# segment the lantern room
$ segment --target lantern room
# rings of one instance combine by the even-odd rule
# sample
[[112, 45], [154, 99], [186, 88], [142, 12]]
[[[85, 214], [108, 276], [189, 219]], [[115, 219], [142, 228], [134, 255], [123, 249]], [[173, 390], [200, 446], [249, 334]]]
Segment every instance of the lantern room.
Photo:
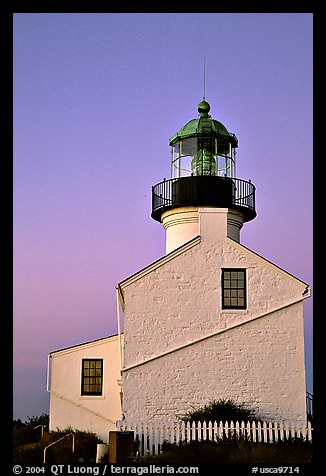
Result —
[[162, 214], [169, 210], [182, 207], [211, 207], [232, 209], [240, 213], [242, 222], [251, 220], [256, 217], [255, 204], [255, 187], [251, 182], [236, 178], [236, 150], [238, 146], [238, 141], [236, 135], [229, 132], [221, 122], [211, 118], [210, 113], [210, 104], [204, 98], [197, 106], [199, 117], [191, 120], [169, 139], [172, 155], [171, 179], [166, 179], [152, 187], [152, 219], [161, 221]]
[[170, 140], [170, 146], [172, 146], [172, 167], [171, 178], [178, 178], [188, 176], [212, 176], [235, 177], [235, 155], [238, 144], [237, 137], [233, 134], [228, 132], [224, 125], [220, 122], [211, 118], [209, 114], [210, 108], [209, 103], [204, 100], [198, 104], [199, 118], [191, 120], [176, 133]]

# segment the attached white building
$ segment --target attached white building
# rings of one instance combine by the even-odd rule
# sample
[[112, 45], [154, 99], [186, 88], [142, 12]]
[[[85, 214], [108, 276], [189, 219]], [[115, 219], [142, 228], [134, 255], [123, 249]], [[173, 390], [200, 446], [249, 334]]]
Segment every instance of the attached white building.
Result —
[[119, 336], [115, 335], [52, 352], [49, 356], [48, 363], [48, 390], [50, 394], [50, 422], [49, 427], [51, 431], [60, 430], [70, 427], [84, 431], [90, 431], [95, 433], [106, 442], [110, 432], [116, 429], [116, 420], [120, 418], [121, 412], [120, 347]]
[[[191, 120], [170, 139], [172, 150], [172, 178], [153, 186], [152, 217], [163, 224], [166, 231], [166, 255], [117, 285], [118, 335], [51, 353], [50, 389], [50, 429], [69, 426], [96, 431], [103, 438], [119, 419], [150, 422], [176, 419], [195, 407], [203, 406], [211, 400], [230, 399], [253, 408], [264, 419], [302, 423], [306, 421], [306, 388], [304, 350], [303, 300], [311, 294], [307, 284], [249, 249], [240, 243], [240, 231], [244, 223], [255, 218], [255, 186], [250, 182], [235, 177], [235, 150], [238, 144], [237, 137], [209, 115], [210, 106], [204, 99], [198, 106], [199, 118]], [[122, 309], [124, 320], [124, 334], [119, 333]], [[96, 378], [101, 373], [101, 386]]]

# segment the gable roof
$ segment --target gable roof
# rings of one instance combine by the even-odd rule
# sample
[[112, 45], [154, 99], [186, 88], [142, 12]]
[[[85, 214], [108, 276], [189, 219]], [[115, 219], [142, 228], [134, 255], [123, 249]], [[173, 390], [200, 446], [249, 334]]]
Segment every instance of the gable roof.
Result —
[[[179, 247], [166, 255], [162, 257], [123, 280], [117, 286], [121, 297], [123, 298], [122, 292], [123, 287], [127, 286], [137, 280], [148, 274], [193, 247], [200, 243], [201, 239], [200, 234], [194, 238]], [[271, 267], [276, 271], [281, 273], [294, 280], [298, 283], [302, 283], [305, 287], [309, 287], [309, 284], [280, 267], [264, 257], [229, 237], [226, 238], [240, 251], [250, 255], [254, 258], [259, 260]]]
[[[103, 341], [109, 341], [114, 340], [118, 338], [119, 334], [115, 334], [108, 336], [97, 339], [91, 341], [87, 341], [79, 344], [60, 349], [50, 352], [49, 356], [53, 356], [53, 355], [61, 352], [72, 351], [77, 350], [84, 346], [88, 346], [97, 345], [103, 343], [105, 342]], [[123, 333], [121, 333], [121, 336], [123, 336]]]
[[306, 288], [309, 287], [309, 284], [300, 279], [282, 268], [272, 262], [264, 257], [248, 248], [242, 244], [237, 242], [229, 237], [226, 238], [231, 241], [233, 245], [241, 251], [243, 251], [247, 254], [249, 254], [253, 257], [257, 259], [267, 265], [275, 270], [275, 271], [280, 272], [295, 281], [304, 285]]
[[146, 275], [168, 262], [172, 260], [176, 257], [180, 255], [189, 249], [197, 245], [201, 241], [201, 237], [198, 235], [181, 246], [155, 261], [149, 265], [143, 268], [127, 278], [120, 282], [116, 287], [122, 288], [141, 278]]

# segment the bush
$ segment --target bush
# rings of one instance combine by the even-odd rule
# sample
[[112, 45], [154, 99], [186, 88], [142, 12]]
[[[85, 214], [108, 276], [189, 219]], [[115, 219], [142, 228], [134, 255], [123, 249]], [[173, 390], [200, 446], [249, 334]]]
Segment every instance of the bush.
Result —
[[258, 443], [251, 442], [242, 438], [229, 438], [217, 442], [207, 441], [196, 441], [173, 444], [165, 442], [162, 446], [162, 451], [159, 455], [142, 457], [140, 463], [164, 465], [166, 464], [181, 465], [185, 464], [192, 465], [210, 463], [216, 464], [221, 463], [281, 464], [294, 464], [307, 463], [312, 461], [312, 444], [299, 439], [294, 440], [280, 441], [276, 443]]
[[238, 404], [231, 400], [220, 399], [211, 401], [202, 408], [192, 410], [186, 413], [186, 415], [181, 419], [187, 422], [210, 421], [215, 422], [224, 421], [240, 421], [252, 421], [258, 418], [255, 414], [254, 410], [248, 408], [243, 404]]
[[[95, 463], [97, 444], [103, 442], [95, 433], [74, 430], [75, 440], [74, 453], [72, 453], [72, 435], [68, 436], [57, 444], [47, 449], [46, 454], [46, 463], [56, 464], [83, 463]], [[34, 465], [43, 463], [43, 456], [44, 448], [54, 442], [73, 431], [72, 428], [67, 428], [61, 431], [56, 431], [45, 433], [42, 440], [36, 443], [19, 445], [14, 448], [13, 457], [13, 464], [29, 464]]]
[[44, 447], [56, 441], [72, 432], [74, 433], [75, 440], [74, 449], [74, 453], [72, 453], [72, 445], [73, 437], [71, 434], [57, 444], [47, 449], [46, 456], [46, 462], [54, 464], [83, 463], [95, 463], [97, 444], [103, 442], [95, 433], [76, 430], [72, 430], [72, 428], [66, 428], [65, 430], [47, 433], [44, 437], [42, 442]]
[[33, 429], [33, 427], [24, 427], [24, 426], [14, 430], [13, 437], [13, 447], [15, 447], [23, 445], [27, 445], [32, 443], [36, 443], [40, 438], [40, 433], [36, 430]]
[[28, 465], [37, 465], [43, 463], [43, 445], [39, 443], [34, 444], [23, 445], [13, 448], [13, 464]]
[[13, 448], [22, 445], [26, 445], [38, 442], [41, 438], [42, 433], [41, 428], [38, 426], [41, 425], [46, 429], [48, 428], [49, 420], [49, 415], [43, 414], [38, 417], [28, 417], [29, 422], [23, 422], [19, 419], [13, 421]]

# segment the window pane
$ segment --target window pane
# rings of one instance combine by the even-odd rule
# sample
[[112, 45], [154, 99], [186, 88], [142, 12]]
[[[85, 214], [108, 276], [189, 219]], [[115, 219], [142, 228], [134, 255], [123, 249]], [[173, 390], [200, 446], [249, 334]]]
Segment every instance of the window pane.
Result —
[[82, 387], [81, 389], [82, 395], [102, 395], [102, 373], [103, 363], [102, 359], [82, 359]]
[[235, 309], [240, 308], [244, 309], [246, 306], [246, 269], [238, 269], [223, 269], [222, 274], [222, 308], [226, 308]]

